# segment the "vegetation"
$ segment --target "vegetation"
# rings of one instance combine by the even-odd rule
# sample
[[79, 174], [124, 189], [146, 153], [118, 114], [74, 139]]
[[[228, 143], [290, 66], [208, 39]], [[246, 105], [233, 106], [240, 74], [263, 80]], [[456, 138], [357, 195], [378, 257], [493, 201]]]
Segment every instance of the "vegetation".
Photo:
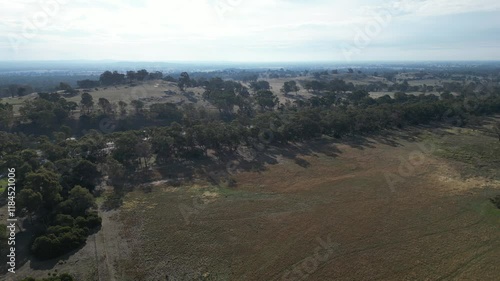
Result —
[[491, 201], [496, 207], [500, 209], [500, 195], [496, 196], [496, 197], [491, 199]]
[[[91, 93], [82, 92], [80, 103], [70, 102], [59, 93], [39, 93], [37, 98], [26, 100], [20, 109], [20, 117], [14, 117], [11, 105], [0, 103], [0, 164], [1, 168], [16, 167], [18, 174], [20, 216], [26, 216], [37, 231], [31, 249], [34, 255], [42, 259], [54, 258], [82, 246], [90, 233], [101, 225], [101, 221], [96, 212], [94, 194], [98, 185], [105, 179], [119, 191], [138, 178], [134, 175], [145, 175], [151, 166], [169, 165], [208, 158], [209, 154], [218, 156], [231, 155], [239, 146], [272, 145], [285, 145], [290, 142], [305, 141], [325, 135], [338, 138], [360, 134], [372, 134], [387, 129], [443, 122], [459, 126], [478, 116], [500, 113], [500, 92], [498, 87], [475, 92], [470, 84], [445, 84], [442, 91], [453, 90], [456, 94], [430, 95], [408, 95], [407, 91], [419, 90], [406, 81], [391, 85], [397, 92], [392, 99], [388, 94], [375, 99], [369, 95], [370, 88], [383, 88], [387, 86], [377, 82], [369, 85], [357, 85], [338, 78], [328, 80], [328, 72], [319, 74], [316, 80], [284, 82], [281, 93], [299, 92], [299, 84], [313, 95], [308, 99], [297, 99], [293, 102], [282, 103], [272, 91], [270, 82], [249, 77], [249, 88], [240, 82], [216, 77], [194, 79], [185, 71], [176, 79], [166, 78], [176, 82], [181, 91], [194, 86], [203, 88], [203, 99], [215, 107], [215, 111], [188, 105], [182, 106], [170, 103], [158, 103], [148, 106], [140, 99], [115, 104], [105, 98], [94, 99]], [[79, 86], [114, 85], [163, 78], [163, 74], [142, 70], [123, 73], [107, 71], [101, 74], [98, 82], [87, 80], [79, 81]], [[112, 130], [102, 130], [102, 120], [113, 120]], [[69, 85], [62, 83], [58, 86], [64, 91], [72, 91]], [[365, 75], [351, 70], [351, 75]], [[133, 113], [127, 113], [127, 107], [133, 108]]]

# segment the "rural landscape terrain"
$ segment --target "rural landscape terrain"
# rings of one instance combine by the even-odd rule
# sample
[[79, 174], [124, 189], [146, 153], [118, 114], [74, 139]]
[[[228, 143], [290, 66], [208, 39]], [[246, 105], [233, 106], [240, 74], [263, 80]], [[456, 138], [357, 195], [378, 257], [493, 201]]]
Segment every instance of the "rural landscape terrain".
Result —
[[[83, 280], [305, 280], [495, 280], [498, 275], [496, 264], [500, 254], [500, 212], [498, 199], [500, 194], [500, 101], [497, 70], [492, 70], [490, 64], [472, 68], [395, 71], [388, 68], [372, 71], [349, 68], [293, 71], [282, 69], [225, 71], [226, 79], [214, 77], [222, 73], [205, 72], [206, 78], [184, 72], [167, 74], [146, 71], [104, 72], [96, 80], [84, 79], [74, 84], [62, 82], [47, 91], [25, 93], [26, 85], [5, 86], [2, 102], [2, 168], [18, 167], [17, 216], [23, 218], [17, 227], [18, 266], [15, 281], [28, 277]], [[8, 189], [4, 187], [0, 219], [7, 221]], [[48, 193], [40, 185], [56, 189]], [[8, 181], [5, 173], [1, 182], [6, 186]]]
[[2, 2], [0, 10], [0, 281], [470, 281], [500, 280], [500, 0], [190, 0], [186, 1], [144, 0], [24, 0]]

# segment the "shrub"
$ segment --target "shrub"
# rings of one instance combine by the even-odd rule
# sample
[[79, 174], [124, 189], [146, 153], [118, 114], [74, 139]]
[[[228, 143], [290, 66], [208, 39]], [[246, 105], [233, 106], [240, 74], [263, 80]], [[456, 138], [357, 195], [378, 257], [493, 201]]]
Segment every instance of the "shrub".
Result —
[[493, 204], [498, 208], [500, 209], [500, 195], [499, 195], [494, 198], [490, 199]]
[[67, 226], [73, 226], [75, 223], [75, 221], [72, 216], [69, 215], [59, 214], [56, 216], [55, 223], [56, 225]]
[[33, 253], [37, 258], [44, 259], [51, 259], [66, 253], [79, 247], [85, 244], [86, 238], [88, 234], [88, 230], [77, 227], [67, 226], [52, 226], [47, 229], [47, 233], [35, 239], [31, 249]]

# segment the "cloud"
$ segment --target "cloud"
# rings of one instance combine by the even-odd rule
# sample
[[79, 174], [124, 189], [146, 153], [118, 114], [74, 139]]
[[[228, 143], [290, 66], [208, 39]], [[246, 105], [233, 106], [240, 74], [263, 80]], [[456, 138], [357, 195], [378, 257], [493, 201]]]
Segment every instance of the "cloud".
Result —
[[[490, 24], [499, 24], [491, 15], [498, 15], [500, 4], [492, 0], [469, 1], [461, 0], [395, 0], [391, 1], [371, 0], [332, 1], [328, 0], [190, 0], [176, 1], [154, 0], [135, 1], [131, 0], [72, 0], [8, 1], [0, 0], [0, 59], [107, 59], [136, 60], [140, 59], [157, 60], [274, 60], [278, 58], [286, 60], [305, 59], [323, 60], [342, 59], [337, 50], [338, 45], [344, 43], [351, 44], [357, 32], [374, 19], [373, 15], [382, 11], [390, 11], [392, 15], [390, 23], [371, 42], [361, 57], [381, 55], [381, 46], [388, 48], [409, 48], [415, 40], [422, 47], [438, 44], [455, 48], [463, 42], [471, 57], [474, 50], [456, 28], [440, 19], [452, 20], [460, 17], [460, 23], [471, 23], [470, 27], [463, 27], [470, 33], [484, 32], [484, 38], [477, 34], [474, 39], [489, 46], [495, 46], [499, 43]], [[23, 38], [21, 45], [15, 53], [9, 39], [12, 35], [21, 36], [35, 16], [45, 11], [49, 4], [56, 1], [65, 2], [43, 27], [38, 29], [32, 38]], [[412, 52], [418, 57], [422, 56], [415, 47]]]

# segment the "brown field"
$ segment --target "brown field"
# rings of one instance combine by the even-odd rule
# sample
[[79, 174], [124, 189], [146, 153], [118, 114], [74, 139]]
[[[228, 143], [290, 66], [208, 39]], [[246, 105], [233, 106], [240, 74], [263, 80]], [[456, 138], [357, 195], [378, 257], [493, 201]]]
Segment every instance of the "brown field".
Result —
[[[200, 179], [176, 188], [160, 183], [152, 183], [152, 190], [138, 188], [124, 196], [122, 207], [113, 211], [101, 211], [104, 226], [97, 234], [90, 237], [86, 246], [58, 261], [39, 263], [27, 260], [16, 275], [47, 276], [47, 272], [73, 272], [80, 280], [302, 280], [356, 280], [498, 280], [498, 261], [500, 257], [500, 212], [489, 202], [489, 198], [500, 192], [497, 157], [491, 157], [492, 151], [500, 152], [500, 143], [483, 128], [455, 129], [420, 129], [386, 133], [385, 137], [345, 140], [341, 143], [326, 139], [286, 148], [271, 148], [263, 152], [270, 164], [262, 171], [241, 171], [233, 175], [237, 187], [211, 184]], [[387, 172], [401, 178], [391, 187], [386, 178]], [[326, 241], [331, 247], [314, 254]], [[469, 159], [479, 159], [482, 164], [478, 166]], [[411, 164], [401, 168], [402, 162]], [[290, 270], [289, 279], [283, 277]]]

